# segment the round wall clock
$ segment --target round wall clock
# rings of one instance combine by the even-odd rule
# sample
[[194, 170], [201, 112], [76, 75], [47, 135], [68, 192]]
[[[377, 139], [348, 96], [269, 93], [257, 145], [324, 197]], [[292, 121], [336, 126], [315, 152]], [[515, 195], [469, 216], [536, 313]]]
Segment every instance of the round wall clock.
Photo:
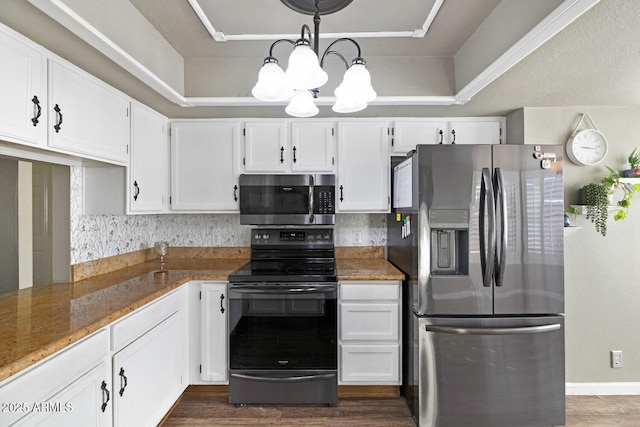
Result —
[[566, 151], [569, 158], [572, 162], [578, 165], [585, 165], [587, 166], [599, 164], [605, 157], [608, 151], [608, 144], [604, 135], [596, 129], [584, 129], [573, 134], [566, 144]]

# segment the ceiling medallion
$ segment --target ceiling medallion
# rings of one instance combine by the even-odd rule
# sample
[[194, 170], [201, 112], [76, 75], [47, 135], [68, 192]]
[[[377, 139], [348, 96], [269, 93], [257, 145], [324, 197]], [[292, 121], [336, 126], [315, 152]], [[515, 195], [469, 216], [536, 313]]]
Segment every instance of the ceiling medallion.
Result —
[[[330, 55], [334, 55], [342, 61], [347, 69], [340, 84], [335, 90], [336, 101], [331, 110], [338, 113], [351, 113], [363, 110], [377, 96], [371, 85], [371, 78], [361, 54], [359, 43], [350, 38], [340, 38], [330, 43], [322, 55], [318, 54], [320, 15], [335, 12], [347, 6], [352, 0], [282, 0], [283, 3], [294, 10], [306, 13], [297, 9], [308, 10], [311, 3], [313, 3], [314, 35], [306, 24], [302, 26], [300, 39], [296, 41], [285, 39], [276, 40], [270, 47], [269, 54], [264, 60], [256, 85], [252, 88], [252, 93], [257, 99], [274, 102], [290, 100], [284, 112], [295, 117], [309, 117], [317, 115], [319, 110], [314, 101], [321, 86], [327, 82], [329, 76], [323, 69], [325, 58]], [[274, 48], [281, 43], [287, 43], [295, 47], [290, 55], [287, 70], [283, 71], [273, 53]], [[333, 47], [342, 42], [348, 42], [356, 48], [357, 53], [350, 65], [343, 55]], [[321, 2], [324, 8], [321, 13]]]
[[318, 0], [317, 2], [314, 0], [281, 0], [284, 5], [297, 12], [308, 15], [314, 15], [317, 7], [318, 15], [327, 15], [341, 10], [350, 4], [354, 0]]

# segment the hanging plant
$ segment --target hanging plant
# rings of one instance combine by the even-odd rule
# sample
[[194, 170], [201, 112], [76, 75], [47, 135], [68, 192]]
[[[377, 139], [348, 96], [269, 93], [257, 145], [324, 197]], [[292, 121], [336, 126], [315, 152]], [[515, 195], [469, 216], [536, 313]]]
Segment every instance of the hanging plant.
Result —
[[602, 236], [606, 236], [607, 226], [606, 222], [608, 217], [609, 193], [609, 188], [600, 183], [591, 183], [586, 185], [582, 189], [582, 199], [587, 208], [586, 218], [590, 220], [595, 225], [596, 231], [602, 234]]

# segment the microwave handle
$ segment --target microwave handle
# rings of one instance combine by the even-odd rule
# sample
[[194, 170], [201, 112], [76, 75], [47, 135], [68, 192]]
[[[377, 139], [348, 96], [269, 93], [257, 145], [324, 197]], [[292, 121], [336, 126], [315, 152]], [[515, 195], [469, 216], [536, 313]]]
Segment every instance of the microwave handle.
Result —
[[309, 175], [309, 223], [313, 224], [314, 220], [314, 179], [313, 175]]

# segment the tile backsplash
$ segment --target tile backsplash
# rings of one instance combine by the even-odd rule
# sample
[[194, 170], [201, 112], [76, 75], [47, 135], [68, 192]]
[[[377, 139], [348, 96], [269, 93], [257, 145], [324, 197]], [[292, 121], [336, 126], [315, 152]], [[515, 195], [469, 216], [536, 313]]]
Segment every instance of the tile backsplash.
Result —
[[[251, 226], [239, 225], [239, 214], [177, 214], [155, 215], [82, 215], [82, 167], [71, 167], [71, 263], [76, 264], [153, 247], [154, 241], [167, 240], [170, 246], [203, 247], [214, 246], [249, 246], [249, 232]], [[386, 214], [336, 214], [335, 234], [336, 246], [384, 246], [386, 242]], [[355, 243], [359, 233], [362, 243]]]

